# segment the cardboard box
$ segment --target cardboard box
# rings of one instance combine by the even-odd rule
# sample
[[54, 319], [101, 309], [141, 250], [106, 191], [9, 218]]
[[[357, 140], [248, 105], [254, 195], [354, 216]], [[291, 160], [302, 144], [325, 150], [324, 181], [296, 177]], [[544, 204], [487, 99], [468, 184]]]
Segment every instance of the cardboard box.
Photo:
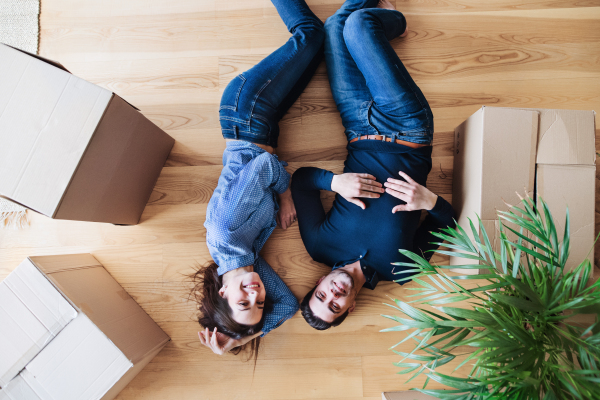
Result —
[[0, 194], [35, 211], [53, 218], [125, 224], [134, 224], [138, 222], [164, 164], [174, 144], [174, 140], [146, 118], [136, 109], [114, 93], [70, 74], [61, 65], [0, 44], [0, 143]]
[[382, 400], [436, 400], [437, 398], [429, 395], [423, 394], [417, 391], [400, 391], [396, 392], [382, 392]]
[[142, 370], [170, 339], [113, 278], [94, 257], [88, 254], [28, 258], [0, 284], [0, 354], [4, 354], [0, 362], [0, 400], [16, 399], [41, 400], [59, 399], [63, 400], [112, 399]]
[[[473, 221], [477, 232], [480, 233], [476, 216], [480, 217], [492, 243], [497, 242], [497, 210], [507, 211], [509, 207], [505, 203], [516, 204], [520, 201], [517, 192], [524, 196], [526, 190], [533, 197], [535, 173], [538, 115], [536, 111], [489, 107], [483, 107], [455, 129], [453, 188], [453, 204], [458, 218], [457, 221], [472, 237], [469, 219]], [[451, 257], [451, 265], [474, 265], [474, 260]], [[478, 271], [465, 269], [460, 272], [471, 273]]]
[[[508, 211], [509, 207], [504, 202], [516, 206], [520, 201], [516, 193], [523, 195], [525, 191], [538, 202], [541, 197], [546, 201], [554, 217], [561, 239], [564, 231], [565, 210], [568, 205], [570, 214], [571, 248], [567, 268], [572, 268], [582, 262], [590, 253], [594, 238], [595, 180], [595, 113], [590, 111], [502, 108], [484, 106], [455, 130], [455, 147], [453, 193], [453, 204], [458, 216], [458, 223], [470, 233], [468, 219], [475, 221], [479, 215], [495, 250], [500, 248], [497, 211]], [[462, 265], [473, 264], [474, 260], [451, 257], [451, 265]], [[486, 270], [456, 269], [464, 273], [482, 273]], [[516, 235], [508, 235], [515, 241]]]

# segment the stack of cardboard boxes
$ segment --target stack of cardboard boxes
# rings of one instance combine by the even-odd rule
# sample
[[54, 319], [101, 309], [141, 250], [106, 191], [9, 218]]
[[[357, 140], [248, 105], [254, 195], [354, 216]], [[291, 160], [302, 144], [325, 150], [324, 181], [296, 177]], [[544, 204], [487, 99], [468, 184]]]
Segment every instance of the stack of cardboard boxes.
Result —
[[[0, 44], [0, 188], [0, 195], [51, 218], [124, 224], [137, 224], [174, 143], [173, 139], [143, 116], [137, 109], [112, 92], [73, 76], [60, 64]], [[165, 345], [170, 339], [98, 262], [93, 256], [85, 255], [30, 257], [14, 270], [0, 285], [0, 400], [109, 400], [115, 397]]]
[[[470, 235], [469, 218], [473, 221], [478, 231], [477, 216], [481, 218], [484, 227], [495, 249], [499, 250], [498, 211], [508, 211], [508, 204], [518, 205], [520, 201], [517, 192], [522, 196], [527, 194], [538, 202], [542, 198], [548, 205], [556, 222], [559, 238], [562, 238], [567, 206], [570, 214], [570, 255], [566, 268], [573, 268], [587, 258], [593, 263], [595, 200], [595, 112], [588, 111], [483, 107], [455, 129], [455, 143], [453, 189], [453, 205], [457, 213], [459, 223]], [[451, 265], [461, 265], [474, 264], [473, 260], [451, 257]], [[464, 273], [477, 273], [478, 270], [462, 269]]]
[[158, 353], [170, 339], [113, 278], [97, 260], [89, 254], [30, 257], [15, 269], [0, 285], [0, 393], [0, 400], [109, 400], [114, 398]]

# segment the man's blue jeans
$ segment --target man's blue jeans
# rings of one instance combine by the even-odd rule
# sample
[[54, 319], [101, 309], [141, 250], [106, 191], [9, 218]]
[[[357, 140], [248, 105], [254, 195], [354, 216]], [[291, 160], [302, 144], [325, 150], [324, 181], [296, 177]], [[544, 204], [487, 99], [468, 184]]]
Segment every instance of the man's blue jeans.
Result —
[[406, 21], [402, 13], [392, 10], [374, 8], [379, 0], [347, 0], [341, 8], [326, 21], [325, 55], [329, 79], [334, 98], [342, 119], [348, 141], [363, 135], [380, 135], [420, 144], [431, 144], [433, 136], [433, 115], [426, 99], [396, 54], [388, 41], [403, 33], [406, 28]]
[[219, 112], [223, 136], [228, 139], [237, 139], [276, 147], [279, 134], [278, 123], [302, 92], [310, 80], [322, 58], [325, 33], [323, 24], [308, 7], [304, 0], [272, 0], [280, 16], [293, 36], [285, 44], [252, 68], [233, 79], [226, 88], [222, 97]]

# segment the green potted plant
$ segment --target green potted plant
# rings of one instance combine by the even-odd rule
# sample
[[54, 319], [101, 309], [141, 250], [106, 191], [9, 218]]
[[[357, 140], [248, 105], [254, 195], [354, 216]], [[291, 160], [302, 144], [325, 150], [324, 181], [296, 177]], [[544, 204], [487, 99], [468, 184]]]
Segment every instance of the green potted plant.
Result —
[[[500, 245], [496, 253], [480, 220], [480, 235], [471, 221], [472, 240], [460, 225], [455, 229], [446, 229], [436, 235], [442, 247], [434, 252], [476, 260], [480, 265], [458, 266], [463, 268], [485, 269], [484, 274], [457, 276], [449, 270], [457, 266], [436, 266], [413, 252], [399, 250], [412, 261], [396, 264], [409, 269], [399, 272], [412, 275], [399, 281], [414, 280], [420, 287], [409, 288], [411, 301], [394, 300], [392, 307], [404, 315], [384, 315], [400, 324], [384, 331], [407, 332], [402, 340], [391, 348], [410, 340], [417, 342], [410, 354], [394, 350], [402, 359], [395, 365], [401, 368], [399, 374], [412, 374], [409, 381], [422, 374], [427, 376], [425, 383], [419, 391], [442, 399], [570, 399], [600, 399], [600, 324], [597, 317], [600, 312], [600, 280], [588, 285], [594, 270], [588, 259], [570, 271], [564, 269], [569, 253], [569, 218], [568, 209], [563, 239], [559, 241], [555, 224], [547, 205], [542, 200], [537, 208], [530, 198], [524, 198], [520, 207], [511, 207], [510, 212], [500, 212]], [[465, 365], [472, 367], [467, 376], [439, 373], [438, 368], [451, 362], [458, 365], [454, 371]], [[448, 386], [449, 390], [427, 390], [427, 384], [432, 380]], [[592, 314], [588, 323], [577, 323], [573, 317], [577, 314]], [[510, 232], [518, 239], [510, 241], [506, 235]], [[478, 279], [468, 286], [465, 280]], [[462, 307], [451, 304], [461, 302]]]

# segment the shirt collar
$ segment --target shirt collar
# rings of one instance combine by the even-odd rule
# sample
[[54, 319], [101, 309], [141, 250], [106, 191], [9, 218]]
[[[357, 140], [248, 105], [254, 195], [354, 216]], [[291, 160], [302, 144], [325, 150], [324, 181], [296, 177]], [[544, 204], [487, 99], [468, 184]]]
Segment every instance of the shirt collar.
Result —
[[361, 255], [357, 258], [352, 260], [339, 262], [333, 266], [332, 271], [353, 263], [360, 260], [361, 269], [364, 275], [366, 280], [362, 287], [373, 290], [377, 285], [379, 281], [379, 277], [376, 270], [369, 266], [364, 264], [364, 259], [367, 252], [365, 254]]

